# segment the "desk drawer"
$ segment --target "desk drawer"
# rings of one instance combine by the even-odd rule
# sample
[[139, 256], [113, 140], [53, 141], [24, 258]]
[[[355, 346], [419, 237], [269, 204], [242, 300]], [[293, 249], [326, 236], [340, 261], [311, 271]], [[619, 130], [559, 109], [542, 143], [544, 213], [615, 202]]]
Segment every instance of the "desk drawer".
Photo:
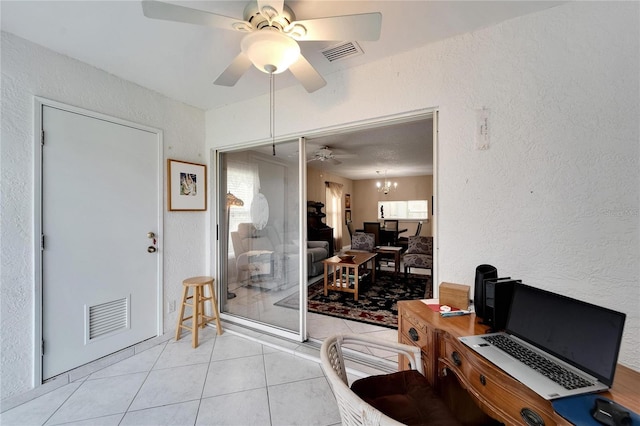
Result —
[[[414, 346], [419, 347], [421, 351], [422, 361], [425, 376], [429, 381], [432, 386], [436, 386], [436, 367], [437, 357], [434, 346], [435, 336], [435, 332], [429, 328], [409, 311], [404, 311], [399, 319], [399, 342]], [[406, 359], [401, 359], [401, 363], [400, 368], [407, 369]]]
[[401, 316], [400, 332], [412, 345], [420, 347], [423, 352], [431, 352], [427, 349], [433, 345], [433, 333], [427, 328], [412, 320], [410, 315]]
[[[469, 350], [458, 340], [449, 336], [444, 337], [444, 351], [440, 360], [449, 370], [453, 371], [462, 385], [467, 388], [470, 394], [481, 408], [494, 417], [500, 418], [510, 424], [552, 425], [561, 424], [566, 424], [553, 410], [550, 403], [507, 374]], [[544, 423], [537, 423], [532, 419], [536, 419]], [[527, 421], [523, 417], [527, 417], [531, 420]]]

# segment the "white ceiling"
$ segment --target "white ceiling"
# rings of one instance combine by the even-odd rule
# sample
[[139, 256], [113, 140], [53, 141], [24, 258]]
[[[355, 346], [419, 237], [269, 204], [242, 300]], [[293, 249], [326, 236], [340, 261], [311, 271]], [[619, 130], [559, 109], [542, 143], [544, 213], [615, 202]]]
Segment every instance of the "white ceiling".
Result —
[[[234, 87], [213, 86], [213, 82], [238, 53], [242, 33], [181, 23], [149, 19], [143, 16], [140, 1], [124, 1], [22, 1], [0, 0], [1, 30], [9, 32], [185, 103], [206, 110], [269, 93], [269, 77], [252, 67]], [[298, 20], [357, 13], [382, 12], [382, 28], [380, 40], [359, 43], [365, 54], [330, 64], [319, 52], [336, 42], [300, 42], [302, 53], [321, 74], [325, 75], [373, 61], [459, 34], [472, 31], [520, 16], [552, 7], [565, 2], [557, 1], [331, 1], [295, 0], [286, 2], [294, 12]], [[377, 132], [364, 135], [351, 134], [351, 142], [343, 139], [310, 140], [309, 152], [322, 145], [337, 146], [348, 145], [348, 152], [363, 163], [362, 170], [352, 174], [364, 179], [364, 163], [368, 169], [368, 177], [373, 177], [376, 170], [388, 169], [391, 176], [393, 168], [406, 171], [403, 175], [420, 174], [431, 168], [432, 158], [420, 158], [422, 171], [414, 170], [416, 142], [424, 146], [424, 129], [417, 125], [407, 125], [388, 128], [395, 133]], [[174, 3], [241, 19], [247, 1], [183, 1]], [[276, 78], [276, 87], [296, 86], [305, 91], [287, 70]], [[405, 142], [400, 149], [392, 149], [391, 140]], [[356, 159], [348, 161], [355, 167]], [[327, 86], [319, 91], [331, 89]]]

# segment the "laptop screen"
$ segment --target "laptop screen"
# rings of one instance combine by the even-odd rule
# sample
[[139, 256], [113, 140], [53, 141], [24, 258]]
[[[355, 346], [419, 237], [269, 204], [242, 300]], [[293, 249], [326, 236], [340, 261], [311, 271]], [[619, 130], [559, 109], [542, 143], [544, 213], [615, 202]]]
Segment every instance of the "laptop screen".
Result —
[[612, 385], [615, 372], [626, 314], [522, 284], [516, 284], [514, 290], [506, 331], [530, 343], [592, 375], [608, 386]]

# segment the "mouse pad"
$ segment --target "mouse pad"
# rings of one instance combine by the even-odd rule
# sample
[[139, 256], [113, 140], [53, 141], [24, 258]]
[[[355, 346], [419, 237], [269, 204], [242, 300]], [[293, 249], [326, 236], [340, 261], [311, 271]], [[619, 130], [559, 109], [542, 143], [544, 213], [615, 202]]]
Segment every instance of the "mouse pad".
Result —
[[[595, 404], [595, 400], [598, 398], [610, 400], [597, 394], [587, 394], [557, 399], [552, 401], [553, 409], [563, 417], [576, 425], [593, 426], [602, 426], [602, 424], [595, 420], [591, 415], [591, 411]], [[640, 425], [640, 415], [625, 407], [625, 410], [629, 412], [632, 421], [631, 425]]]

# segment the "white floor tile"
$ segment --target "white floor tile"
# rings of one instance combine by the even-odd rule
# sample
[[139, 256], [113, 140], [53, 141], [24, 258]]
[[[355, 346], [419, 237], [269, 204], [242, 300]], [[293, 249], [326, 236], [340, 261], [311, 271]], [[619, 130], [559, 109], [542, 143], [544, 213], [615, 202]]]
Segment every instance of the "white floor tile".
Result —
[[285, 425], [329, 425], [339, 423], [340, 419], [337, 404], [325, 376], [320, 378], [307, 380], [273, 386], [269, 386], [269, 405], [271, 409], [272, 426]]
[[262, 345], [257, 342], [250, 341], [241, 337], [229, 334], [225, 334], [218, 337], [212, 355], [211, 360], [213, 361], [236, 358], [258, 355], [262, 355]]
[[304, 380], [313, 378], [324, 377], [321, 367], [318, 363], [285, 353], [280, 352], [265, 355], [264, 359], [267, 382], [269, 386], [296, 381]]
[[124, 415], [124, 413], [89, 419], [81, 421], [76, 421], [69, 423], [65, 423], [64, 426], [118, 426]]
[[188, 402], [168, 405], [136, 411], [128, 411], [119, 426], [164, 426], [187, 425], [191, 425], [195, 424], [199, 406], [201, 401], [197, 400]]
[[197, 348], [192, 348], [191, 337], [190, 333], [187, 337], [177, 341], [172, 341], [167, 344], [152, 370], [156, 370], [191, 365], [209, 363], [212, 353], [216, 340], [215, 336], [207, 341], [200, 342]]
[[125, 412], [141, 386], [147, 373], [135, 373], [126, 375], [85, 381], [69, 398], [51, 418], [46, 424], [50, 425], [97, 418]]
[[166, 343], [149, 349], [96, 372], [89, 376], [90, 379], [95, 379], [99, 378], [112, 377], [126, 374], [150, 371], [163, 351]]
[[208, 368], [208, 364], [193, 365], [168, 369], [156, 370], [151, 372], [131, 405], [130, 410], [136, 410], [183, 402], [200, 399], [202, 394], [204, 383]]
[[227, 426], [244, 425], [267, 425], [271, 424], [269, 412], [270, 412], [266, 388], [257, 389], [214, 397], [202, 399], [196, 424], [202, 426], [207, 425], [223, 425]]
[[245, 357], [211, 362], [204, 387], [203, 398], [227, 394], [259, 388], [264, 388], [266, 385], [264, 362], [262, 354], [257, 356]]
[[0, 415], [0, 424], [4, 426], [42, 425], [77, 389], [83, 383], [79, 382], [75, 382], [64, 386], [41, 396], [33, 400], [5, 412]]

